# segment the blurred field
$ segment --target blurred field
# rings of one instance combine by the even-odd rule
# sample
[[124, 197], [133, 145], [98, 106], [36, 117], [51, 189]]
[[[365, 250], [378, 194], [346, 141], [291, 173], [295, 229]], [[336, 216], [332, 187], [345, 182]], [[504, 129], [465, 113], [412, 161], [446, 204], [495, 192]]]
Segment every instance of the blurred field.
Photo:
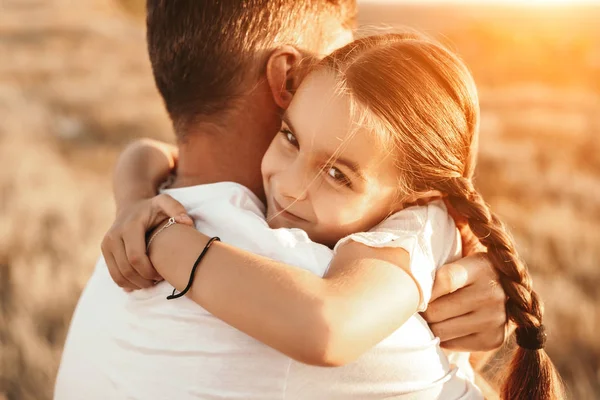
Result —
[[[119, 149], [132, 138], [142, 136], [170, 139], [169, 124], [155, 91], [145, 52], [143, 25], [139, 20], [140, 1], [110, 0], [1, 0], [0, 5], [0, 115], [0, 159], [5, 167], [0, 173], [0, 399], [42, 400], [51, 398], [54, 377], [72, 310], [98, 255], [100, 239], [113, 220], [109, 173]], [[572, 399], [600, 399], [600, 290], [600, 102], [600, 7], [515, 9], [482, 7], [369, 6], [361, 10], [362, 23], [409, 24], [439, 36], [465, 58], [480, 84], [483, 118], [478, 184], [498, 212], [505, 217], [535, 275], [535, 284], [546, 301], [547, 324], [550, 330], [549, 351], [567, 381]]]

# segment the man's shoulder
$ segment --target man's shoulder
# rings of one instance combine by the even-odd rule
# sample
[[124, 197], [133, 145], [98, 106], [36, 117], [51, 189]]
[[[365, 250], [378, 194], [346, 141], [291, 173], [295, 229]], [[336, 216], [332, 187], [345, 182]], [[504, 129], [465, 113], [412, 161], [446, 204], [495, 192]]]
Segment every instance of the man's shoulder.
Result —
[[204, 206], [208, 203], [221, 204], [229, 204], [236, 207], [264, 215], [265, 210], [265, 206], [251, 190], [240, 184], [233, 182], [218, 182], [214, 183], [174, 188], [167, 188], [161, 189], [161, 193], [169, 195], [184, 205], [188, 210]]

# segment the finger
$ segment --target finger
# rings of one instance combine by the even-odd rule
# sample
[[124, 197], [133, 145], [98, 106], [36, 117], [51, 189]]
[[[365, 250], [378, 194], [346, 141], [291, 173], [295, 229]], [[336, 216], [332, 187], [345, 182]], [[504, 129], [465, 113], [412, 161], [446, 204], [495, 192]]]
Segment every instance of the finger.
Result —
[[194, 227], [194, 222], [192, 218], [189, 215], [185, 214], [180, 214], [179, 216], [175, 217], [176, 222], [182, 224]]
[[497, 277], [490, 262], [480, 253], [459, 260], [453, 263], [447, 264], [437, 270], [430, 302], [442, 296], [455, 292], [459, 289], [471, 284], [480, 279], [487, 277]]
[[478, 237], [473, 233], [468, 224], [458, 228], [461, 238], [463, 254], [464, 257], [474, 255], [480, 252], [486, 252], [486, 248], [481, 243]]
[[101, 251], [106, 264], [110, 275], [113, 280], [119, 287], [126, 288], [131, 288], [131, 283], [124, 277], [120, 271], [112, 253], [112, 250], [114, 246], [114, 241], [111, 237], [111, 230], [105, 236], [102, 242], [101, 247]]
[[496, 281], [487, 282], [483, 278], [478, 281], [453, 293], [442, 296], [429, 304], [427, 310], [421, 314], [428, 323], [435, 323], [457, 317], [486, 308], [489, 313], [500, 313], [505, 319], [506, 315], [506, 296], [500, 284]]
[[457, 292], [440, 297], [429, 304], [426, 311], [422, 313], [427, 322], [431, 324], [440, 322], [470, 313], [482, 307], [482, 301], [484, 304], [488, 300], [487, 295], [483, 295], [481, 290], [476, 285], [470, 285]]
[[106, 253], [108, 254], [104, 254], [104, 259], [107, 265], [108, 270], [111, 277], [116, 284], [120, 287], [126, 289], [136, 289], [121, 273], [114, 258], [111, 253]]
[[441, 347], [447, 350], [459, 352], [463, 352], [484, 351], [485, 346], [481, 339], [483, 335], [474, 334], [463, 337], [458, 338], [440, 343]]
[[499, 329], [505, 331], [505, 321], [501, 314], [490, 312], [486, 310], [480, 310], [480, 311], [443, 321], [438, 323], [430, 324], [430, 328], [435, 336], [439, 337], [442, 342], [444, 342], [463, 337], [484, 332], [493, 331]]
[[115, 246], [113, 249], [113, 255], [116, 263], [120, 272], [126, 280], [130, 282], [130, 286], [134, 289], [138, 289], [145, 288], [152, 286], [152, 281], [145, 279], [136, 272], [129, 263], [125, 249], [124, 241], [120, 241], [120, 245]]
[[446, 341], [440, 343], [441, 347], [450, 351], [465, 352], [481, 352], [495, 350], [499, 348], [504, 344], [506, 336], [503, 329], [495, 329], [494, 332], [485, 332], [469, 335]]
[[483, 351], [479, 349], [482, 347], [481, 336], [477, 334], [470, 335], [442, 342], [440, 344], [441, 347], [447, 350], [460, 352]]
[[189, 224], [193, 224], [193, 222], [189, 216], [187, 216], [187, 212], [185, 208], [181, 203], [174, 199], [170, 196], [166, 194], [162, 194], [153, 198], [153, 204], [158, 214], [166, 215], [168, 217], [173, 217], [182, 220], [177, 222]]
[[143, 278], [152, 281], [157, 280], [160, 276], [152, 265], [146, 253], [145, 233], [142, 225], [133, 225], [132, 227], [123, 232], [123, 243], [128, 261], [131, 267]]

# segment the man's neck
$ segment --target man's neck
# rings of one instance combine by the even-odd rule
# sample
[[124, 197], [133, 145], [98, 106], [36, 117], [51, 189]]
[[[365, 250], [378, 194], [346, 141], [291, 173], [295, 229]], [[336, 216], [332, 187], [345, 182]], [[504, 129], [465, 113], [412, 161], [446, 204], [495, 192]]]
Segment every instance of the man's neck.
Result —
[[232, 141], [224, 138], [218, 138], [208, 135], [199, 135], [193, 141], [193, 145], [187, 144], [179, 147], [179, 157], [176, 177], [172, 187], [182, 187], [229, 181], [238, 183], [247, 187], [262, 198], [262, 180], [260, 172], [260, 166], [262, 155], [256, 150], [259, 145], [251, 143], [247, 140], [239, 139], [244, 144], [232, 145]]
[[229, 181], [238, 183], [247, 187], [251, 190], [260, 198], [264, 198], [260, 168], [262, 158], [278, 128], [277, 119], [270, 116], [264, 117], [264, 111], [247, 109], [246, 112], [228, 118], [232, 123], [227, 125], [219, 126], [212, 124], [198, 124], [194, 132], [190, 133], [178, 144], [179, 150], [179, 157], [176, 177], [172, 187], [182, 187]]

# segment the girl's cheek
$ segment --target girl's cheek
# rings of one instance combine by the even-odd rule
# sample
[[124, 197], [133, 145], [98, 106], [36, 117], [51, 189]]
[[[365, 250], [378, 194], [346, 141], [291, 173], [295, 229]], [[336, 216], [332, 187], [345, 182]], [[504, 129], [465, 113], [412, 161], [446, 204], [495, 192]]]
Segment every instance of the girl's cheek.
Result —
[[282, 153], [277, 149], [277, 145], [273, 142], [265, 154], [262, 161], [261, 166], [261, 171], [264, 178], [269, 178], [278, 172], [282, 167], [284, 163], [284, 158]]
[[344, 226], [360, 217], [360, 211], [356, 209], [354, 202], [350, 195], [344, 195], [340, 193], [334, 193], [323, 189], [319, 196], [313, 196], [313, 207], [320, 223], [324, 228], [328, 229], [339, 230], [341, 226]]

